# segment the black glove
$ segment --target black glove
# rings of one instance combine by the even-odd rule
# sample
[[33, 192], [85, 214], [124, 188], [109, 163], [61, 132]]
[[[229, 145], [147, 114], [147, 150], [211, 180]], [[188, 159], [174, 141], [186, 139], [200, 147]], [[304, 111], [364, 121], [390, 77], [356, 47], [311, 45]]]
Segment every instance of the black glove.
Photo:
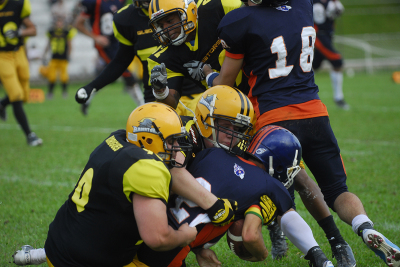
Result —
[[18, 37], [19, 35], [17, 30], [9, 30], [5, 32], [4, 35], [7, 39], [12, 39]]
[[82, 104], [87, 102], [87, 101], [90, 97], [93, 94], [97, 91], [96, 89], [91, 87], [92, 86], [85, 86], [81, 88], [76, 92], [75, 99], [78, 103]]
[[211, 69], [211, 66], [200, 61], [193, 60], [186, 63], [182, 66], [186, 68], [187, 68], [189, 74], [194, 80], [201, 81], [205, 79], [206, 78], [203, 69], [204, 65], [208, 65]]
[[236, 201], [235, 200], [227, 199], [222, 199], [218, 198], [218, 200], [208, 209], [206, 211], [212, 223], [216, 226], [223, 226], [228, 224], [232, 221], [233, 221], [235, 214], [233, 213], [237, 210], [238, 206]]
[[263, 218], [263, 223], [264, 225], [268, 225], [273, 221], [274, 221], [277, 216], [277, 210], [276, 206], [272, 201], [267, 195], [264, 195], [260, 197], [260, 202], [259, 202], [261, 209], [261, 214]]
[[166, 68], [164, 63], [159, 64], [161, 65], [156, 65], [151, 71], [150, 81], [152, 88], [156, 91], [166, 88], [168, 84], [167, 79], [167, 73]]

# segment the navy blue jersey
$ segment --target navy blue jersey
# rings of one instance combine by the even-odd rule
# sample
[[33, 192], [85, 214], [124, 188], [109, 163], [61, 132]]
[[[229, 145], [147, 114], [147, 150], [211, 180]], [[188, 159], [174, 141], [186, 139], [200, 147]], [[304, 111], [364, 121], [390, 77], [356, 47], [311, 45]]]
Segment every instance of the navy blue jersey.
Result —
[[[304, 118], [327, 115], [326, 107], [321, 102], [318, 95], [318, 87], [314, 81], [314, 74], [312, 68], [313, 50], [316, 34], [313, 25], [313, 5], [312, 0], [297, 0], [291, 2], [291, 6], [285, 6], [277, 8], [258, 6], [251, 6], [233, 10], [224, 17], [218, 27], [218, 35], [226, 50], [226, 57], [244, 60], [243, 71], [249, 79], [250, 90], [249, 96], [255, 108], [258, 119], [257, 126], [269, 124], [277, 121]], [[289, 107], [298, 106], [288, 112], [281, 112], [280, 108]], [[265, 113], [279, 110], [266, 115]], [[266, 117], [259, 117], [265, 114]]]
[[[193, 162], [188, 170], [201, 184], [215, 195], [221, 198], [235, 199], [238, 203], [238, 209], [235, 213], [235, 220], [243, 219], [245, 211], [252, 205], [258, 205], [260, 197], [265, 194], [270, 197], [277, 207], [279, 216], [289, 209], [295, 206], [287, 189], [276, 179], [272, 177], [263, 170], [247, 160], [231, 154], [220, 148], [208, 148], [197, 154]], [[210, 222], [204, 210], [203, 210], [191, 201], [178, 197], [173, 201], [169, 201], [168, 206], [169, 210], [168, 214], [170, 221], [174, 223], [176, 227], [186, 222], [190, 225], [196, 225], [200, 223]]]
[[329, 18], [326, 14], [326, 12], [328, 5], [332, 0], [323, 0], [325, 1], [318, 0], [314, 0], [314, 18], [315, 28], [317, 32], [317, 36], [319, 34], [323, 34], [332, 35], [334, 31], [334, 19]]
[[121, 0], [106, 0], [108, 1], [100, 0], [83, 0], [81, 3], [84, 8], [84, 14], [88, 16], [90, 20], [90, 24], [92, 28], [93, 33], [100, 35], [107, 36], [111, 42], [117, 42], [113, 34], [113, 14], [117, 11], [124, 6], [124, 0], [120, 1]]

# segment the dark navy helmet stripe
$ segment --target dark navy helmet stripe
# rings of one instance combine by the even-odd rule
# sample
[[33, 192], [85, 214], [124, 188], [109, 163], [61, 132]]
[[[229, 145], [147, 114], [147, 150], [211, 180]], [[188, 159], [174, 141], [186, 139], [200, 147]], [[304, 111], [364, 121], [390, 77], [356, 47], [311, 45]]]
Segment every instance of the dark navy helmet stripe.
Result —
[[238, 94], [240, 98], [241, 102], [241, 109], [240, 114], [242, 114], [243, 116], [244, 112], [244, 99], [241, 93], [238, 89], [234, 88], [233, 88]]

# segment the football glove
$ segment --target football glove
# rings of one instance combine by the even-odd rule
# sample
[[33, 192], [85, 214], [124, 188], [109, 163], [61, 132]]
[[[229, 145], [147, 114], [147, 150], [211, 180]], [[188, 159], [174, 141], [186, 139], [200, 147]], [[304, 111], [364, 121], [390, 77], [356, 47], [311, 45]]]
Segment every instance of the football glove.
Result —
[[182, 66], [186, 68], [187, 68], [189, 74], [194, 80], [201, 81], [205, 79], [206, 77], [204, 73], [203, 68], [206, 64], [207, 65], [211, 68], [211, 65], [207, 64], [204, 63], [200, 61], [193, 60], [186, 63]]
[[216, 226], [223, 226], [228, 224], [232, 221], [233, 221], [235, 215], [234, 214], [238, 207], [237, 203], [235, 200], [218, 198], [218, 200], [208, 209], [206, 211], [212, 223]]
[[161, 65], [156, 65], [151, 71], [150, 82], [153, 89], [156, 92], [167, 87], [168, 84], [167, 79], [167, 73], [166, 68], [164, 63], [159, 64]]
[[85, 86], [81, 88], [76, 92], [75, 99], [78, 103], [82, 104], [87, 102], [91, 95], [95, 93], [98, 90], [89, 86]]
[[273, 202], [267, 195], [264, 195], [260, 197], [260, 201], [259, 203], [261, 208], [261, 212], [263, 219], [263, 224], [265, 225], [269, 225], [277, 216], [277, 210], [276, 206]]
[[329, 19], [333, 20], [339, 17], [343, 14], [344, 10], [344, 5], [343, 7], [342, 3], [338, 0], [334, 1], [330, 1], [327, 6], [326, 9], [326, 15]]
[[7, 39], [11, 39], [15, 38], [19, 36], [19, 34], [17, 30], [9, 30], [5, 32], [4, 35]]

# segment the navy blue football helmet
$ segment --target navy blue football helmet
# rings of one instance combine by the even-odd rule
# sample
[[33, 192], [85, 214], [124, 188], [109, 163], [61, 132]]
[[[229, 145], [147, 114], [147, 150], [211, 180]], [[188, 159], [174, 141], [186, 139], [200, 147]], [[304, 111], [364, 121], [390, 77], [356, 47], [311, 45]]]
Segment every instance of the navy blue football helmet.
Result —
[[262, 128], [254, 135], [246, 152], [250, 156], [254, 157], [263, 163], [268, 173], [275, 178], [282, 182], [285, 187], [288, 188], [293, 184], [293, 179], [301, 169], [299, 165], [301, 160], [302, 150], [300, 142], [295, 135], [286, 129], [279, 126], [270, 125]]
[[[249, 0], [253, 3], [259, 5], [273, 7], [278, 7], [283, 5], [288, 4], [289, 0]], [[243, 2], [247, 3], [247, 0], [240, 0]]]

